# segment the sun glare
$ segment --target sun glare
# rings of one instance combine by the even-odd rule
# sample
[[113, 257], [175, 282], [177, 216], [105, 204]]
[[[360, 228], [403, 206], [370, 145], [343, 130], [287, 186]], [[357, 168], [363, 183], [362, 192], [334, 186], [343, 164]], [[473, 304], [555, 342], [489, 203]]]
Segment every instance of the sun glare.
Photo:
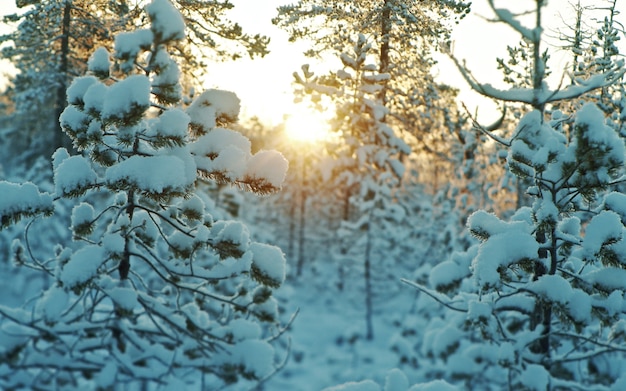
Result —
[[285, 123], [286, 134], [290, 139], [303, 142], [308, 142], [312, 143], [324, 140], [330, 136], [330, 127], [327, 119], [325, 119], [322, 113], [314, 111], [310, 109], [306, 109], [296, 108], [291, 114], [287, 115]]

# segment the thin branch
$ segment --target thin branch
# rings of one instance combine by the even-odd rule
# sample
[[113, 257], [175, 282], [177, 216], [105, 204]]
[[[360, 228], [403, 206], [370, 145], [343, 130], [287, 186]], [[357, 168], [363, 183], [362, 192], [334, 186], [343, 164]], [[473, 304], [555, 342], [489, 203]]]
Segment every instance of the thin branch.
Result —
[[[503, 145], [507, 147], [511, 147], [511, 140], [506, 140], [492, 133], [487, 129], [478, 123], [477, 119], [472, 115], [467, 107], [463, 101], [462, 105], [472, 122], [474, 129], [479, 131], [498, 143]], [[503, 113], [502, 120], [505, 114]]]
[[607, 343], [601, 342], [586, 336], [578, 334], [574, 334], [563, 332], [554, 332], [553, 335], [571, 338], [572, 339], [578, 339], [583, 340], [597, 346], [612, 350], [613, 351], [626, 352], [626, 347], [622, 346], [618, 346]]
[[439, 294], [428, 289], [412, 281], [405, 279], [401, 279], [401, 283], [402, 282], [412, 287], [429, 296], [438, 302], [442, 305], [454, 311], [466, 313], [468, 310], [455, 307], [448, 302], [446, 302], [441, 298]]
[[148, 213], [152, 220], [159, 230], [161, 234], [161, 236], [166, 237], [160, 229], [160, 225], [156, 222], [152, 216], [153, 214], [157, 216], [161, 219], [166, 222], [170, 225], [175, 229], [185, 235], [191, 238], [194, 238], [194, 236], [191, 232], [193, 230], [187, 231], [180, 227], [176, 224], [169, 218], [156, 211], [150, 209], [138, 204], [132, 205], [137, 208], [145, 211]]
[[267, 342], [272, 342], [277, 339], [281, 337], [291, 326], [295, 320], [300, 311], [299, 307], [291, 316], [286, 325], [280, 329], [278, 333], [267, 340]]
[[287, 352], [283, 360], [277, 365], [273, 371], [258, 381], [258, 382], [254, 387], [250, 389], [250, 391], [257, 390], [263, 390], [262, 385], [274, 376], [285, 367], [287, 363], [290, 356], [291, 350], [291, 337], [288, 340]]
[[37, 218], [33, 218], [35, 219], [30, 220], [26, 227], [25, 226], [25, 231], [24, 236], [27, 250], [32, 261], [34, 263], [43, 271], [44, 271], [51, 276], [54, 276], [54, 271], [47, 268], [44, 263], [37, 260], [32, 251], [29, 238], [29, 231], [31, 226]]
[[150, 260], [145, 257], [141, 254], [133, 252], [131, 252], [130, 255], [141, 259], [148, 264], [157, 275], [163, 280], [179, 289], [186, 290], [191, 292], [196, 293], [202, 296], [210, 298], [223, 303], [229, 304], [239, 310], [247, 310], [246, 307], [236, 303], [231, 300], [215, 295], [203, 290], [199, 289], [195, 287], [184, 284], [180, 284], [176, 282], [169, 278], [159, 271], [157, 267], [150, 262]]

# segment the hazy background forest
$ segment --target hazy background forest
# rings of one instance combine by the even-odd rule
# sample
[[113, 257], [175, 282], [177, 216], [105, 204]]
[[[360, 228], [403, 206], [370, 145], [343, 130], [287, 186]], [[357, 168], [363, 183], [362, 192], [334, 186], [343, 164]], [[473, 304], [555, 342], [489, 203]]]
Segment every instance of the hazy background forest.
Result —
[[178, 389], [353, 390], [626, 390], [626, 197], [623, 193], [626, 126], [623, 6], [619, 0], [591, 1], [407, 1], [301, 0], [295, 3], [181, 0], [122, 1], [20, 0], [5, 13], [0, 46], [7, 79], [0, 96], [0, 275], [0, 389], [81, 389], [111, 390]]

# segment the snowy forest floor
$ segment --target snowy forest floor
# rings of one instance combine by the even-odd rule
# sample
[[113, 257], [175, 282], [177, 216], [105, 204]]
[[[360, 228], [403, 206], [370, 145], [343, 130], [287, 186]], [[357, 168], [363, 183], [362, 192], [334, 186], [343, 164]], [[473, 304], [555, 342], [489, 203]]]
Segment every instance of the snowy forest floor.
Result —
[[[291, 351], [289, 360], [284, 368], [264, 384], [264, 390], [286, 390], [301, 391], [318, 390], [346, 382], [371, 379], [382, 384], [388, 371], [398, 366], [399, 357], [390, 349], [390, 342], [397, 329], [399, 315], [408, 313], [415, 300], [415, 293], [409, 286], [402, 286], [398, 293], [376, 302], [373, 321], [374, 339], [370, 341], [365, 339], [365, 309], [363, 295], [347, 291], [340, 291], [336, 288], [324, 289], [308, 284], [314, 277], [305, 275], [296, 280], [292, 279], [277, 292], [283, 300], [286, 318], [299, 311], [287, 336], [291, 341]], [[401, 286], [400, 275], [396, 283]]]

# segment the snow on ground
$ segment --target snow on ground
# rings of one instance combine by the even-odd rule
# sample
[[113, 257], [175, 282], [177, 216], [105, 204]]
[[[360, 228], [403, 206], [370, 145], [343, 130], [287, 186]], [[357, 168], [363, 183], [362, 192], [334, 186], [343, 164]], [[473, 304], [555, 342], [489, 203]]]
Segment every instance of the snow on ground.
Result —
[[[307, 283], [320, 276], [307, 276], [306, 273], [297, 280], [291, 279], [276, 294], [284, 302], [287, 318], [299, 308], [299, 312], [286, 338], [291, 338], [291, 356], [287, 365], [264, 385], [266, 390], [314, 391], [347, 382], [369, 379], [383, 385], [388, 372], [398, 366], [398, 356], [389, 349], [389, 343], [395, 330], [391, 324], [398, 314], [408, 313], [415, 297], [415, 292], [408, 287], [378, 307], [374, 319], [374, 338], [371, 342], [364, 340], [365, 328], [365, 306], [354, 298], [360, 299], [360, 295], [355, 292], [340, 292], [335, 289], [320, 289]], [[362, 336], [354, 341], [349, 340], [356, 336]]]

